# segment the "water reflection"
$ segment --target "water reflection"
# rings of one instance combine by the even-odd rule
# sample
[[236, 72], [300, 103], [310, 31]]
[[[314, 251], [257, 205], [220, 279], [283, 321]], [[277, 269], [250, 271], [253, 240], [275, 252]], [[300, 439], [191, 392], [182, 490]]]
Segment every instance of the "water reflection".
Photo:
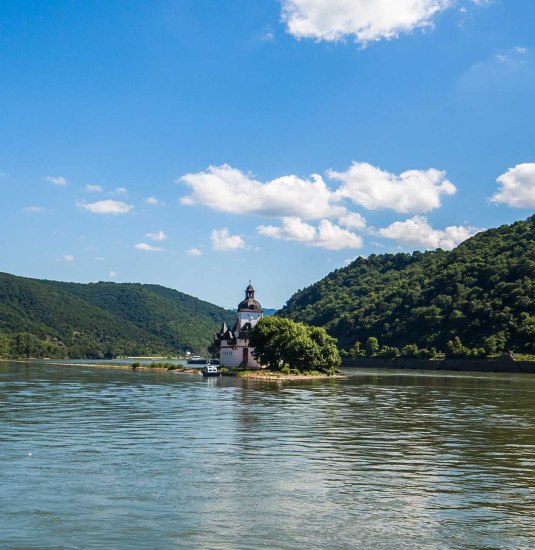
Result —
[[199, 376], [0, 363], [0, 484], [1, 490], [0, 541], [5, 546], [126, 547], [182, 547], [244, 548], [269, 547], [478, 548], [529, 547], [533, 546], [535, 415], [535, 377], [514, 375], [454, 374], [389, 371], [352, 372], [347, 380], [291, 383], [243, 381], [227, 378], [203, 379]]

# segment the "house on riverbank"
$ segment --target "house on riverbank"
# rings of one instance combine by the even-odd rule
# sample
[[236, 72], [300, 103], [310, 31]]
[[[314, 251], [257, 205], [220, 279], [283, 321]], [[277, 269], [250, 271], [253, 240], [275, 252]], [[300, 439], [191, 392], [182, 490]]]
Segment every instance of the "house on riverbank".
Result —
[[237, 319], [232, 329], [229, 329], [224, 322], [219, 332], [213, 336], [215, 345], [219, 350], [220, 366], [234, 368], [238, 367], [243, 368], [260, 368], [259, 364], [253, 356], [253, 349], [249, 344], [250, 335], [253, 328], [263, 315], [263, 310], [260, 303], [255, 298], [255, 291], [250, 282], [245, 291], [245, 299], [239, 303], [237, 313]]

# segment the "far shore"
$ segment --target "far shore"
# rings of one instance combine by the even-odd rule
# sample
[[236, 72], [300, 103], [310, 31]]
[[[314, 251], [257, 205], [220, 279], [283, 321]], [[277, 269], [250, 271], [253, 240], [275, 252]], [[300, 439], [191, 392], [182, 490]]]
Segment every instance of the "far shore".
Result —
[[[7, 362], [27, 363], [33, 361], [46, 361], [48, 365], [60, 366], [83, 367], [106, 369], [127, 370], [131, 370], [147, 372], [192, 374], [199, 375], [201, 372], [200, 368], [183, 368], [171, 369], [159, 367], [151, 367], [144, 365], [134, 367], [130, 364], [118, 365], [120, 364], [98, 363], [82, 363], [60, 362], [52, 360], [40, 359], [2, 359], [0, 361]], [[336, 374], [332, 375], [324, 373], [308, 374], [284, 374], [281, 372], [263, 370], [254, 372], [235, 372], [229, 371], [220, 374], [227, 376], [237, 377], [242, 379], [272, 381], [287, 381], [331, 379], [343, 379], [348, 378], [342, 374]]]
[[277, 381], [309, 380], [322, 379], [344, 379], [348, 377], [341, 374], [330, 375], [325, 373], [313, 374], [286, 374], [270, 371], [257, 371], [259, 372], [236, 373], [236, 376], [243, 379]]

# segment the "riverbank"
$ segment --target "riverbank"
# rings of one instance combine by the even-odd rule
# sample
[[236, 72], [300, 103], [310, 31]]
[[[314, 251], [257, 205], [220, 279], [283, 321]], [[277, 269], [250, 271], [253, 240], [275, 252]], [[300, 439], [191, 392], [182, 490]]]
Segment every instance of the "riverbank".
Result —
[[141, 365], [134, 367], [130, 364], [91, 363], [81, 363], [52, 361], [40, 359], [5, 359], [1, 358], [0, 362], [23, 363], [27, 363], [35, 361], [42, 361], [49, 365], [60, 366], [97, 368], [104, 369], [127, 370], [131, 370], [149, 372], [177, 372], [191, 374], [199, 374], [201, 370], [177, 366], [176, 368], [160, 367], [152, 367], [148, 365]]
[[513, 354], [505, 353], [496, 358], [474, 359], [444, 359], [440, 360], [404, 358], [399, 357], [391, 359], [379, 358], [344, 358], [341, 366], [353, 368], [373, 368], [406, 369], [413, 370], [417, 369], [441, 371], [478, 372], [519, 373], [535, 374], [535, 361], [517, 360]]
[[264, 370], [255, 372], [236, 373], [235, 376], [244, 379], [258, 380], [281, 381], [306, 380], [327, 379], [345, 379], [346, 377], [341, 374], [337, 374], [331, 375], [322, 373], [312, 374], [284, 374], [280, 372], [267, 371]]

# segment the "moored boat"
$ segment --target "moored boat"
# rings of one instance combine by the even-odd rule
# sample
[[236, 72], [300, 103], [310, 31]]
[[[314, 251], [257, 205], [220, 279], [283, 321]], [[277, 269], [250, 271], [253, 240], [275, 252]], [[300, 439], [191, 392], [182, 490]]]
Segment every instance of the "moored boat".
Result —
[[202, 365], [206, 364], [207, 360], [204, 358], [198, 355], [192, 355], [187, 361], [188, 364], [202, 364]]
[[213, 365], [208, 362], [201, 370], [203, 376], [206, 377], [213, 377], [220, 376], [220, 373], [218, 369], [217, 365]]

